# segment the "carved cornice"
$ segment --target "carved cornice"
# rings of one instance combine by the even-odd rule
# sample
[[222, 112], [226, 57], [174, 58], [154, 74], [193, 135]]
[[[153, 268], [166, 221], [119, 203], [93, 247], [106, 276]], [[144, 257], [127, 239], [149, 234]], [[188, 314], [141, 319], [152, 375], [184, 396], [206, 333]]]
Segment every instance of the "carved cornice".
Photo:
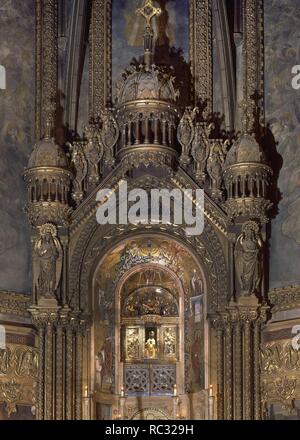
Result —
[[0, 294], [0, 313], [3, 314], [19, 316], [28, 318], [29, 316], [28, 311], [27, 311], [30, 306], [31, 300], [31, 296], [28, 294], [15, 293], [15, 292], [2, 291]]
[[293, 309], [296, 308], [300, 308], [300, 286], [290, 286], [288, 287], [278, 288], [270, 291], [268, 296], [270, 301], [273, 306], [272, 310], [273, 314], [275, 312]]

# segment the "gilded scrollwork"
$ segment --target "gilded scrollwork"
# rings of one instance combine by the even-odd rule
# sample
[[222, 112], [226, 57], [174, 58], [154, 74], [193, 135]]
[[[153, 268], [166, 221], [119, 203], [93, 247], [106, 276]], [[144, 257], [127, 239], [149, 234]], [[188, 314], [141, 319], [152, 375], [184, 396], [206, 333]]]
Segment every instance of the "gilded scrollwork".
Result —
[[6, 403], [8, 415], [10, 416], [11, 414], [16, 412], [17, 410], [16, 406], [21, 400], [23, 390], [23, 386], [19, 383], [14, 380], [10, 380], [12, 381], [0, 383], [0, 402], [1, 400]]
[[281, 371], [292, 372], [298, 372], [300, 369], [300, 351], [293, 348], [290, 342], [275, 342], [277, 343], [268, 344], [261, 348], [261, 368], [262, 372], [268, 375], [276, 374]]
[[13, 377], [24, 378], [26, 377], [36, 379], [38, 371], [37, 370], [37, 364], [38, 362], [37, 357], [37, 353], [36, 349], [23, 346], [12, 346], [7, 346], [5, 350], [0, 350], [0, 375], [11, 376]]
[[125, 340], [126, 348], [126, 359], [129, 360], [136, 360], [140, 358], [141, 357], [140, 348], [141, 345], [140, 340], [140, 329], [138, 328], [127, 328], [126, 331], [126, 342]]
[[177, 332], [176, 327], [167, 327], [163, 329], [162, 337], [163, 345], [163, 353], [164, 357], [169, 358], [176, 358], [177, 344]]

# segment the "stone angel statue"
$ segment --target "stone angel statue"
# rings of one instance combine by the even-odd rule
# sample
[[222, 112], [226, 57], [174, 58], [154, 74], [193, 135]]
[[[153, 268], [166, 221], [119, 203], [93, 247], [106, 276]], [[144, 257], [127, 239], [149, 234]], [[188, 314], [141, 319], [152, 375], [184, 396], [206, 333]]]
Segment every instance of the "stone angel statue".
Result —
[[69, 144], [72, 159], [72, 163], [76, 172], [73, 184], [74, 185], [72, 195], [73, 199], [78, 203], [82, 201], [84, 193], [83, 189], [84, 181], [87, 176], [88, 168], [88, 164], [85, 156], [83, 151], [82, 142], [75, 142], [73, 145]]
[[214, 128], [214, 124], [212, 123], [208, 125], [201, 123], [197, 123], [195, 129], [195, 133], [194, 138], [192, 144], [192, 148], [191, 153], [194, 160], [196, 177], [197, 181], [201, 184], [204, 184], [206, 176], [205, 172], [208, 158], [210, 151], [210, 143], [209, 138], [211, 133]]
[[45, 224], [40, 229], [40, 237], [36, 242], [34, 249], [34, 284], [39, 298], [41, 297], [49, 299], [55, 298], [55, 294], [61, 278], [62, 268], [63, 254], [61, 245], [57, 237], [57, 228], [52, 224]]
[[101, 140], [101, 132], [98, 123], [90, 122], [84, 129], [86, 138], [87, 140], [84, 147], [84, 153], [88, 163], [88, 180], [91, 185], [95, 187], [98, 183], [100, 178], [100, 163], [103, 158], [104, 153], [104, 149]]
[[106, 109], [101, 113], [102, 123], [102, 127], [100, 135], [102, 144], [104, 147], [104, 162], [106, 166], [111, 170], [115, 164], [114, 148], [118, 140], [120, 132], [119, 127], [111, 109]]
[[227, 151], [227, 141], [223, 142], [224, 141], [215, 140], [211, 142], [210, 151], [209, 156], [207, 162], [207, 171], [211, 180], [211, 186], [212, 194], [213, 198], [220, 199], [222, 195], [221, 186], [222, 188], [222, 180], [223, 170], [225, 162]]
[[250, 221], [245, 224], [242, 229], [242, 233], [238, 238], [235, 247], [235, 262], [236, 272], [241, 291], [242, 296], [249, 296], [253, 294], [260, 293], [262, 274], [263, 250], [263, 243], [259, 235], [259, 227], [257, 223]]
[[178, 140], [182, 147], [182, 151], [180, 159], [180, 163], [184, 166], [188, 165], [190, 162], [190, 153], [191, 145], [193, 141], [195, 132], [194, 121], [196, 114], [200, 111], [196, 106], [192, 111], [191, 107], [187, 107], [180, 122], [178, 126], [177, 135]]

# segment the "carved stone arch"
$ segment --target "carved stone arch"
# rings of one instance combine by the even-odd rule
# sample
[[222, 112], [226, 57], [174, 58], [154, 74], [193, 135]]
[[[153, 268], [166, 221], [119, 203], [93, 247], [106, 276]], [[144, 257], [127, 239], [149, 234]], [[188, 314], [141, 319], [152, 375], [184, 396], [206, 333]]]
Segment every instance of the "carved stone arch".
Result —
[[[90, 209], [89, 216], [85, 223], [75, 246], [70, 265], [69, 290], [71, 298], [71, 305], [88, 311], [88, 291], [90, 287], [89, 282], [98, 259], [114, 247], [116, 243], [133, 235], [146, 233], [163, 234], [174, 238], [191, 251], [200, 261], [207, 278], [210, 301], [208, 301], [208, 312], [212, 313], [218, 309], [227, 305], [229, 288], [229, 272], [227, 268], [225, 249], [222, 245], [217, 227], [211, 220], [211, 213], [205, 217], [205, 225], [203, 233], [199, 236], [186, 236], [185, 231], [185, 226], [171, 225], [163, 225], [139, 226], [129, 225], [124, 227], [116, 225], [98, 225], [96, 221], [96, 203]], [[186, 182], [185, 176], [180, 176], [179, 183], [172, 181], [172, 174], [165, 173], [167, 177], [158, 179], [152, 175], [147, 175], [140, 178], [131, 180], [128, 185], [128, 189], [141, 188], [148, 190], [152, 188], [164, 188], [169, 189], [190, 187], [190, 182]], [[117, 196], [117, 210], [119, 207], [119, 201]], [[224, 234], [224, 241], [229, 240]], [[108, 181], [105, 186], [110, 187]], [[116, 182], [113, 187], [117, 186]]]
[[188, 237], [185, 234], [184, 227], [172, 225], [166, 226], [154, 226], [148, 227], [131, 225], [125, 228], [110, 225], [102, 226], [97, 225], [96, 221], [93, 218], [85, 227], [78, 240], [70, 265], [71, 269], [69, 283], [70, 291], [73, 296], [71, 303], [72, 306], [77, 307], [85, 311], [89, 311], [89, 302], [88, 293], [91, 288], [91, 280], [94, 272], [102, 257], [119, 243], [138, 235], [145, 235], [158, 234], [164, 237], [173, 239], [179, 243], [195, 256], [203, 270], [207, 281], [208, 299], [208, 312], [212, 313], [227, 304], [228, 286], [228, 274], [225, 257], [221, 243], [214, 229], [207, 221], [202, 236]]

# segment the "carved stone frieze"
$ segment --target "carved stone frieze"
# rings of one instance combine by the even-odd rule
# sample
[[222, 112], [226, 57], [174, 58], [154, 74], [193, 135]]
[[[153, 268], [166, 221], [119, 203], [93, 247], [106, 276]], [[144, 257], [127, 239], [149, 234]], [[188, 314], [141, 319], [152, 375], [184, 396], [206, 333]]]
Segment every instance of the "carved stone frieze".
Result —
[[272, 309], [273, 313], [280, 311], [293, 309], [296, 308], [300, 308], [300, 286], [290, 286], [286, 287], [274, 289], [269, 292], [268, 296], [273, 307]]

